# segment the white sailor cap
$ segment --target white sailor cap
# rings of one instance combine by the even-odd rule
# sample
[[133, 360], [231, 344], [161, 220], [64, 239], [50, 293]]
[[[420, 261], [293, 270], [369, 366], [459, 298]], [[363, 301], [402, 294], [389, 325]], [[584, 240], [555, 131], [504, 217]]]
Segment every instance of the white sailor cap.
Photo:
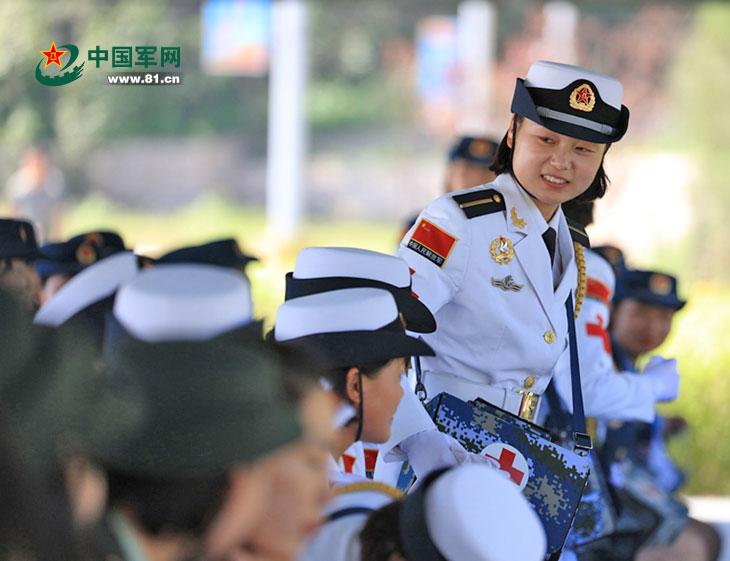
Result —
[[121, 285], [129, 281], [138, 274], [138, 258], [131, 252], [120, 252], [89, 266], [71, 279], [45, 304], [38, 311], [34, 319], [34, 323], [54, 327], [58, 327], [83, 310], [113, 295]]
[[497, 471], [485, 465], [468, 464], [430, 474], [424, 483], [405, 499], [400, 512], [401, 539], [407, 558], [422, 561], [436, 561], [444, 558], [449, 561], [542, 561], [546, 554], [546, 536], [541, 521], [519, 489]]
[[406, 335], [403, 321], [391, 292], [376, 288], [350, 288], [308, 295], [286, 301], [279, 307], [273, 334], [274, 341], [278, 343], [306, 346], [320, 354], [331, 368], [369, 364], [399, 357], [433, 355], [431, 348], [420, 340]]
[[386, 289], [393, 294], [399, 309], [403, 314], [408, 330], [423, 333], [435, 332], [436, 325], [433, 315], [411, 290], [411, 273], [407, 263], [398, 257], [364, 249], [344, 247], [309, 247], [303, 249], [298, 256], [294, 271], [286, 275], [286, 300], [298, 297], [331, 290], [358, 287], [370, 287]]
[[231, 270], [211, 265], [189, 264], [171, 264], [157, 266], [142, 272], [131, 281], [121, 287], [117, 295], [113, 311], [114, 317], [127, 333], [140, 340], [148, 342], [177, 341], [204, 341], [238, 329], [252, 323], [252, 305], [249, 282], [242, 276]]
[[523, 116], [557, 133], [597, 143], [609, 143], [619, 141], [628, 129], [629, 111], [622, 103], [623, 87], [618, 80], [610, 76], [576, 66], [546, 61], [538, 61], [531, 66], [525, 79], [517, 78], [511, 109], [513, 113]]

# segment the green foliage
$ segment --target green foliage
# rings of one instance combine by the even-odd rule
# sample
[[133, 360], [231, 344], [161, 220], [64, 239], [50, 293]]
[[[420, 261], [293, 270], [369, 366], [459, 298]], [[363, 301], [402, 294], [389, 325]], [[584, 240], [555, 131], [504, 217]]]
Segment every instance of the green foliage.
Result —
[[695, 283], [689, 291], [689, 304], [676, 318], [674, 331], [661, 354], [677, 358], [681, 375], [680, 397], [676, 402], [662, 407], [662, 413], [685, 416], [689, 424], [689, 431], [671, 441], [670, 452], [680, 465], [687, 469], [689, 476], [688, 484], [682, 491], [688, 494], [730, 495], [730, 479], [726, 476], [730, 469], [730, 441], [727, 437], [730, 432], [730, 345], [730, 324], [727, 320], [727, 315], [717, 311], [730, 309], [730, 290], [709, 284]]
[[695, 235], [692, 245], [698, 249], [692, 255], [690, 265], [700, 277], [730, 280], [730, 263], [727, 258], [730, 223], [727, 218], [730, 213], [730, 160], [726, 157], [730, 150], [730, 114], [722, 105], [730, 86], [730, 66], [727, 55], [730, 50], [730, 5], [718, 2], [700, 4], [696, 11], [694, 29], [679, 51], [672, 73], [671, 86], [676, 112], [672, 118], [687, 148], [698, 150], [701, 173], [697, 181], [693, 203], [696, 219]]
[[[91, 149], [103, 141], [136, 136], [172, 136], [226, 134], [247, 131], [254, 138], [265, 138], [267, 83], [265, 79], [212, 76], [204, 74], [199, 61], [200, 35], [199, 2], [180, 3], [169, 0], [97, 3], [81, 0], [66, 2], [49, 10], [46, 2], [39, 0], [0, 3], [0, 40], [15, 56], [4, 57], [0, 65], [0, 97], [6, 102], [0, 109], [0, 144], [14, 160], [26, 145], [39, 140], [49, 141], [58, 147], [63, 162], [72, 169], [80, 167]], [[98, 46], [111, 52], [112, 46], [181, 46], [181, 68], [184, 85], [161, 87], [114, 87], [107, 85], [106, 74], [124, 69], [113, 68], [110, 62], [103, 62], [98, 69], [93, 61], [87, 60], [88, 51]], [[83, 76], [67, 86], [52, 88], [37, 83], [33, 74], [35, 66], [53, 39], [59, 45], [68, 42], [80, 47], [79, 61], [86, 60]]]

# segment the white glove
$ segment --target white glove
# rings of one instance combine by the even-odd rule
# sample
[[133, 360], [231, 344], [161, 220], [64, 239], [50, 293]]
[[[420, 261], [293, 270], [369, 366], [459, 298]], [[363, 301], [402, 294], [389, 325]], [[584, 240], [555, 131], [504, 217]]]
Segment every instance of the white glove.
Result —
[[643, 372], [643, 374], [651, 380], [655, 398], [658, 402], [672, 401], [677, 398], [679, 390], [679, 374], [677, 370], [677, 363], [675, 359], [665, 359], [658, 356], [653, 356], [650, 360]]
[[419, 432], [404, 439], [399, 445], [400, 450], [405, 454], [416, 476], [419, 480], [435, 470], [464, 463], [470, 460], [470, 455], [459, 442], [449, 435], [434, 429]]

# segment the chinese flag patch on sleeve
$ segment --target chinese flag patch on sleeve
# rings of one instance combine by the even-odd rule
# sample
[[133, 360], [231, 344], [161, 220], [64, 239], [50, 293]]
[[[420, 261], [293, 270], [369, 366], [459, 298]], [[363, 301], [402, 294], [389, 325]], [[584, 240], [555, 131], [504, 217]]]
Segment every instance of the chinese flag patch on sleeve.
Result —
[[407, 244], [407, 247], [416, 252], [440, 267], [445, 263], [457, 239], [432, 223], [425, 219], [421, 219], [417, 225], [410, 239]]

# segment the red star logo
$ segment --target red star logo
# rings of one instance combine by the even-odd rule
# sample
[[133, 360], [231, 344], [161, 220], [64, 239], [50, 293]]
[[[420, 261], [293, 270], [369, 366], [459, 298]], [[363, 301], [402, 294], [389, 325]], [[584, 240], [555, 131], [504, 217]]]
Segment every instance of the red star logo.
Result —
[[583, 87], [576, 92], [576, 102], [581, 104], [589, 105], [591, 101], [591, 92], [587, 87]]
[[55, 63], [60, 67], [62, 66], [60, 60], [61, 56], [62, 56], [68, 52], [64, 50], [58, 50], [55, 44], [55, 41], [52, 41], [52, 44], [49, 50], [45, 51], [40, 51], [46, 59], [45, 63], [44, 68], [49, 66], [50, 64]]

